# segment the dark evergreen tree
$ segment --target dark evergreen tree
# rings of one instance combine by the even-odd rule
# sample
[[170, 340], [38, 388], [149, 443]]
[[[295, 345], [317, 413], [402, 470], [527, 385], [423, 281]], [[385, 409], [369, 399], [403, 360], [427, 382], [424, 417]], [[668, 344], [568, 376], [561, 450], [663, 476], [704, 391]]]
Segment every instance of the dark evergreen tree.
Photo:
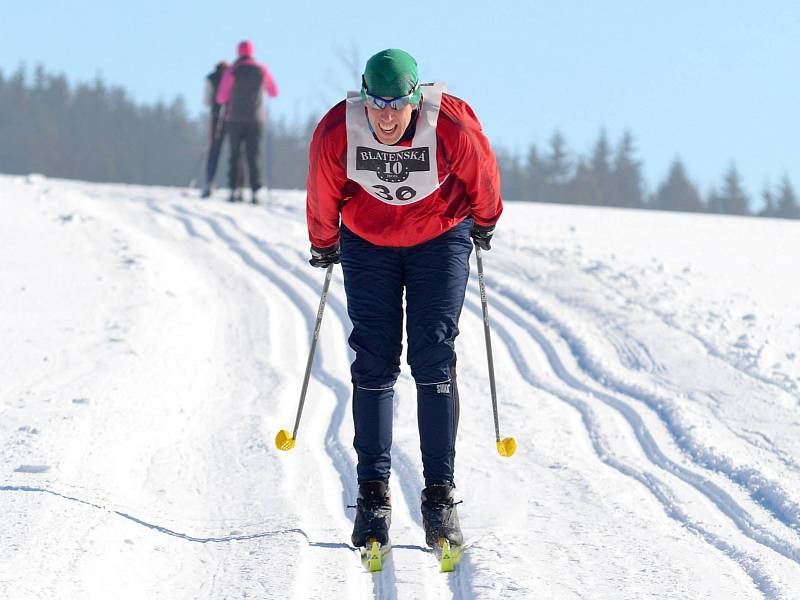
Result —
[[529, 149], [526, 159], [523, 181], [524, 185], [523, 194], [523, 199], [538, 202], [550, 202], [547, 191], [546, 168], [545, 162], [540, 158], [536, 146], [532, 144]]
[[790, 181], [789, 182], [788, 176], [784, 176], [779, 189], [776, 204], [775, 216], [782, 218], [793, 219], [800, 219], [800, 207], [797, 196]]
[[758, 212], [758, 216], [765, 217], [774, 217], [776, 212], [775, 201], [769, 185], [765, 185], [762, 194], [763, 205], [762, 209]]
[[719, 194], [716, 189], [712, 187], [709, 192], [707, 199], [706, 204], [708, 208], [708, 212], [712, 213], [719, 214], [723, 213], [723, 206], [722, 201]]
[[566, 142], [563, 136], [560, 132], [556, 131], [551, 137], [549, 141], [549, 152], [544, 162], [545, 174], [549, 183], [565, 183], [570, 174], [571, 166]]
[[560, 132], [556, 131], [550, 138], [548, 146], [548, 152], [543, 162], [544, 176], [544, 191], [548, 202], [569, 202], [567, 189], [572, 168], [566, 143]]
[[642, 208], [644, 204], [644, 185], [641, 170], [641, 163], [635, 159], [635, 152], [633, 138], [630, 132], [626, 131], [619, 142], [614, 159], [613, 170], [611, 174], [611, 192], [609, 200], [612, 206], [635, 208]]
[[666, 180], [660, 185], [652, 201], [652, 207], [657, 210], [697, 212], [702, 212], [705, 208], [695, 185], [689, 180], [683, 164], [677, 157], [673, 162]]
[[582, 159], [578, 161], [574, 175], [566, 186], [565, 195], [568, 202], [572, 203], [597, 206], [606, 206], [613, 205], [614, 183], [612, 164], [611, 149], [604, 129], [598, 137], [588, 161]]
[[309, 117], [303, 124], [290, 124], [283, 120], [279, 120], [269, 125], [267, 130], [269, 159], [270, 166], [267, 175], [272, 180], [267, 182], [267, 186], [284, 189], [305, 189], [308, 172], [308, 151], [310, 142], [318, 120], [314, 117]]
[[20, 66], [10, 77], [4, 80], [0, 102], [0, 156], [0, 172], [15, 173], [22, 173], [31, 151], [31, 141], [25, 136], [24, 123], [30, 116], [28, 112], [28, 95], [26, 85], [26, 79], [24, 66]]
[[596, 186], [596, 180], [591, 167], [583, 159], [579, 159], [575, 169], [574, 175], [563, 187], [561, 194], [565, 203], [590, 205], [596, 203], [598, 196]]
[[720, 192], [712, 192], [709, 198], [709, 211], [723, 214], [744, 215], [749, 214], [749, 207], [750, 201], [742, 186], [740, 174], [733, 164], [726, 173], [723, 179], [723, 184]]
[[519, 158], [503, 148], [496, 148], [495, 152], [500, 172], [502, 190], [501, 191], [504, 199], [511, 200], [518, 200], [523, 199], [522, 194], [522, 180], [523, 174], [520, 165]]

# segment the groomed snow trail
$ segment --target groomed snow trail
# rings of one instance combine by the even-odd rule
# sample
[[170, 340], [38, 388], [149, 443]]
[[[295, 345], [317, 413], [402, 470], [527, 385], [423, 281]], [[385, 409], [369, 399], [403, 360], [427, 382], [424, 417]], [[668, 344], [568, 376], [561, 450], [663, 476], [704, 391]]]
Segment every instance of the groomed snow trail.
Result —
[[[394, 551], [382, 574], [365, 574], [349, 541], [356, 488], [350, 410], [348, 320], [340, 270], [335, 269], [296, 449], [282, 454], [272, 444], [277, 430], [292, 427], [324, 273], [306, 264], [304, 193], [277, 191], [263, 207], [202, 201], [181, 189], [88, 184], [31, 177], [0, 177], [0, 240], [0, 472], [0, 597], [17, 598], [458, 598], [736, 598], [792, 599], [800, 587], [800, 368], [797, 364], [800, 321], [789, 308], [791, 291], [778, 298], [768, 283], [789, 267], [772, 255], [800, 251], [797, 223], [531, 205], [508, 205], [492, 251], [485, 256], [503, 435], [515, 435], [521, 447], [511, 460], [496, 455], [477, 283], [472, 275], [457, 343], [461, 408], [457, 466], [459, 509], [468, 547], [458, 572], [443, 576], [424, 547], [418, 499], [422, 484], [413, 382], [405, 366], [397, 386], [392, 481]], [[723, 262], [731, 232], [754, 248], [736, 269]]]

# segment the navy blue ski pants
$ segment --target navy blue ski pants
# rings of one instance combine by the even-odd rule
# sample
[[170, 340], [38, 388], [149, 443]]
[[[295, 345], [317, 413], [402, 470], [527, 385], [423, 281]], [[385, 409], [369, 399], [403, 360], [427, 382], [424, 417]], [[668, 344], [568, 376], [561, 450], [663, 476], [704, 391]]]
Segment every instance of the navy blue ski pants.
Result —
[[456, 355], [454, 345], [469, 272], [469, 259], [472, 248], [470, 234], [472, 219], [467, 220], [430, 241], [408, 248], [375, 246], [342, 227], [341, 236], [341, 257], [348, 312], [354, 328], [348, 342], [356, 354], [351, 369], [353, 388], [354, 447], [358, 458], [357, 473], [359, 483], [372, 480], [388, 481], [390, 474], [394, 385], [400, 371], [404, 314], [403, 295], [405, 290], [408, 346], [407, 358], [417, 388], [417, 415], [425, 484], [453, 482], [456, 432], [458, 421], [458, 393], [456, 385]]

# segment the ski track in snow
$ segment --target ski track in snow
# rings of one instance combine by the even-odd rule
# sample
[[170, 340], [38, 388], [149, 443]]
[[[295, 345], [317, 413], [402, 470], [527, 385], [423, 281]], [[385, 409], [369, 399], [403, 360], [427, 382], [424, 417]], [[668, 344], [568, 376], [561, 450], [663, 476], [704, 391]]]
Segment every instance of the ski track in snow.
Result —
[[[289, 261], [279, 252], [272, 250], [267, 242], [246, 231], [229, 215], [216, 214], [210, 217], [197, 214], [175, 205], [174, 210], [181, 215], [204, 220], [220, 238], [235, 252], [241, 255], [242, 251], [234, 246], [238, 243], [221, 230], [220, 222], [225, 222], [281, 270], [262, 272], [266, 276], [280, 278], [282, 273], [288, 273], [313, 292], [318, 292], [320, 287], [319, 279], [306, 269], [300, 270], [297, 265], [303, 265], [306, 259], [294, 250], [294, 260]], [[354, 465], [338, 436], [350, 395], [350, 384], [324, 371], [321, 367], [322, 361], [316, 358], [312, 370], [315, 377], [324, 385], [337, 390], [337, 408], [326, 437], [326, 445], [329, 451], [339, 458], [337, 466], [342, 482], [343, 498], [342, 507], [355, 505]], [[393, 452], [393, 468], [402, 476], [397, 479], [404, 483], [401, 488], [408, 517], [421, 526], [421, 515], [411, 508], [418, 500], [418, 490], [422, 488], [421, 475], [414, 476], [411, 461], [403, 450], [395, 448]], [[375, 577], [375, 598], [398, 598], [398, 594], [394, 561], [390, 559], [382, 573]], [[335, 312], [344, 340], [349, 334], [349, 320], [344, 305], [333, 295], [329, 295], [325, 311]], [[454, 598], [471, 597], [463, 595], [460, 583], [468, 576], [466, 568], [451, 577], [460, 584], [451, 586], [454, 592]], [[405, 550], [419, 551], [430, 555], [428, 550], [420, 546], [393, 543], [393, 557]], [[309, 331], [313, 329], [313, 318], [316, 314], [316, 307], [307, 306], [304, 311], [309, 317], [308, 325]], [[425, 597], [440, 597], [441, 590], [427, 589]], [[256, 262], [251, 257], [243, 258], [249, 266]], [[400, 507], [394, 494], [395, 515]], [[289, 286], [284, 278], [282, 285], [285, 291]], [[298, 305], [299, 300], [288, 295]], [[424, 557], [420, 563], [430, 561]], [[352, 513], [347, 513], [348, 517], [352, 518]], [[317, 275], [322, 271], [314, 271]]]
[[[541, 325], [554, 327], [561, 338], [565, 340], [584, 374], [598, 387], [637, 401], [655, 412], [669, 431], [674, 441], [696, 465], [708, 470], [723, 473], [733, 482], [748, 491], [752, 499], [783, 524], [796, 531], [800, 530], [800, 507], [779, 483], [766, 479], [757, 470], [734, 466], [728, 459], [705, 448], [701, 441], [697, 440], [694, 433], [681, 424], [680, 419], [672, 407], [675, 403], [668, 396], [656, 394], [625, 382], [606, 369], [592, 357], [582, 340], [574, 334], [549, 311], [545, 309], [530, 297], [524, 297], [501, 283], [494, 288], [502, 298], [510, 300], [518, 307], [534, 317]], [[758, 446], [775, 454], [781, 462], [792, 470], [797, 470], [797, 463], [776, 449], [767, 438], [767, 445]], [[602, 394], [602, 399], [617, 406], [619, 410], [631, 412], [630, 418], [636, 420], [635, 411], [629, 406], [612, 397]], [[572, 387], [591, 393], [601, 394], [592, 390], [569, 374], [567, 383]], [[800, 553], [796, 547], [790, 550], [785, 547], [782, 553], [797, 563]], [[749, 444], [753, 444], [753, 439], [743, 438]], [[638, 431], [640, 424], [631, 422]], [[653, 440], [648, 440], [647, 445], [654, 446]]]
[[[197, 223], [204, 223], [220, 243], [241, 260], [246, 267], [275, 284], [291, 303], [302, 308], [308, 332], [312, 330], [316, 307], [296, 291], [295, 285], [305, 286], [313, 293], [319, 293], [320, 282], [307, 270], [301, 271], [263, 241], [244, 231], [230, 215], [203, 215], [176, 204], [166, 207], [151, 198], [140, 200], [146, 208], [156, 214], [177, 220], [184, 228], [189, 237], [208, 243], [214, 243], [215, 239], [201, 233]], [[326, 435], [326, 449], [340, 477], [342, 502], [342, 508], [355, 502], [354, 465], [337, 435], [342, 423], [350, 393], [349, 384], [329, 374], [325, 368], [325, 353], [323, 347], [318, 347], [311, 375], [324, 386], [335, 391], [337, 402]], [[307, 540], [309, 547], [346, 548], [355, 554], [356, 550], [345, 544], [318, 542], [311, 541], [303, 528], [293, 528], [242, 535], [204, 537], [171, 529], [128, 513], [45, 488], [29, 486], [2, 486], [0, 491], [38, 493], [51, 495], [110, 513], [153, 531], [186, 541], [201, 544], [239, 542], [288, 535], [299, 535]], [[373, 577], [374, 598], [398, 598], [394, 564], [405, 550], [421, 557], [414, 566], [417, 571], [431, 570], [435, 563], [429, 550], [415, 544], [399, 544], [395, 542], [393, 546], [393, 558], [388, 561], [383, 572]], [[396, 448], [393, 453], [393, 466], [402, 484], [400, 492], [405, 501], [399, 505], [395, 494], [395, 513], [400, 508], [404, 508], [410, 520], [422, 525], [417, 506], [421, 486], [421, 476], [404, 451]], [[438, 599], [448, 587], [453, 598], [469, 598], [475, 595], [471, 592], [469, 558], [467, 553], [459, 571], [446, 578], [438, 575], [424, 580], [422, 597]], [[327, 310], [334, 312], [345, 336], [348, 322], [345, 308], [334, 296], [329, 296]], [[260, 260], [222, 227], [224, 222], [268, 260]], [[294, 277], [293, 283], [288, 281], [283, 273], [291, 273]], [[331, 489], [322, 494], [335, 497], [336, 493]], [[271, 269], [270, 263], [277, 265], [281, 269]], [[305, 418], [313, 410], [309, 405]], [[358, 570], [355, 576], [364, 576]], [[297, 589], [296, 596], [303, 595]]]
[[[748, 368], [742, 361], [736, 361], [722, 351], [711, 341], [699, 333], [681, 325], [674, 315], [662, 310], [655, 306], [646, 304], [636, 299], [626, 298], [627, 303], [655, 316], [668, 327], [692, 338], [704, 348], [708, 355], [726, 364], [733, 370], [751, 379], [775, 388], [793, 397], [800, 407], [800, 392], [796, 385], [789, 385], [785, 382], [763, 374], [752, 368]], [[612, 293], [621, 295], [620, 291], [615, 288], [598, 274], [594, 274], [593, 279]]]
[[[404, 509], [407, 517], [421, 528], [421, 515], [418, 509], [419, 493], [423, 486], [423, 480], [420, 472], [406, 452], [396, 445], [392, 453], [392, 469], [398, 475], [394, 478], [401, 483], [400, 491], [404, 500], [403, 505], [398, 506], [396, 493], [393, 493], [393, 505], [395, 516], [399, 507]], [[297, 265], [304, 265], [306, 259], [304, 255], [295, 249], [292, 250], [293, 260], [288, 260], [279, 253], [271, 249], [267, 242], [246, 231], [230, 215], [218, 215], [218, 218], [227, 222], [285, 272], [290, 273], [314, 291], [320, 285], [307, 269], [300, 270]], [[473, 597], [468, 557], [456, 573], [449, 576], [449, 586], [454, 598], [468, 598]], [[376, 585], [376, 597], [399, 597], [396, 588], [396, 576], [394, 572], [394, 560], [390, 560], [388, 571], [376, 578], [378, 582], [385, 584], [387, 579], [394, 588], [387, 596], [384, 585]], [[334, 296], [329, 296], [328, 305], [335, 313], [345, 339], [349, 334], [349, 318], [343, 304]], [[441, 598], [440, 578], [436, 578], [436, 585], [431, 585], [428, 580], [424, 593], [427, 598]], [[393, 543], [393, 555], [402, 550], [419, 550], [426, 554], [431, 554], [429, 550], [421, 546]], [[402, 402], [402, 391], [396, 390], [395, 417], [397, 418], [397, 408]], [[424, 556], [418, 567], [424, 569], [429, 568], [431, 560]], [[353, 493], [345, 497], [345, 504], [355, 504], [355, 497]], [[349, 476], [355, 468], [350, 465], [346, 472]], [[188, 214], [184, 209], [180, 209], [181, 214]], [[351, 480], [349, 491], [354, 488]], [[342, 423], [340, 419], [334, 430]], [[393, 533], [393, 540], [397, 536]]]
[[[279, 270], [271, 268], [268, 260], [260, 260], [243, 247], [239, 240], [225, 231], [218, 217], [197, 214], [178, 205], [172, 205], [176, 218], [186, 225], [188, 235], [193, 235], [194, 229], [191, 224], [193, 219], [204, 222], [220, 242], [241, 259], [244, 264], [260, 276], [268, 279], [277, 285], [288, 301], [297, 306], [302, 307], [302, 312], [306, 319], [306, 328], [309, 333], [313, 330], [317, 307], [305, 299], [296, 289], [295, 285], [282, 276]], [[352, 474], [356, 468], [336, 434], [342, 423], [349, 396], [349, 388], [343, 381], [329, 374], [325, 367], [325, 350], [318, 346], [312, 368], [312, 375], [320, 384], [334, 391], [336, 402], [325, 437], [325, 444], [328, 454], [339, 477], [342, 502], [342, 507], [354, 503]], [[393, 570], [389, 568], [382, 575], [376, 588], [376, 597], [381, 598], [395, 597]], [[304, 285], [315, 291], [321, 288], [319, 282], [309, 278], [296, 278]], [[336, 490], [329, 487], [321, 492], [324, 497], [336, 498]], [[265, 252], [262, 243], [257, 243], [256, 248], [274, 261], [277, 255]], [[335, 309], [338, 305], [334, 298], [329, 297], [328, 306]], [[307, 405], [308, 409], [305, 413], [306, 419], [315, 408]], [[236, 227], [235, 220], [226, 219], [231, 226]], [[303, 444], [303, 437], [298, 433], [298, 440]]]
[[[691, 337], [703, 346], [709, 355], [725, 363], [735, 370], [750, 378], [776, 388], [792, 396], [800, 404], [800, 392], [796, 386], [787, 385], [784, 381], [780, 381], [762, 374], [753, 369], [745, 367], [739, 362], [733, 360], [722, 352], [710, 341], [698, 333], [681, 326], [674, 317], [670, 314], [636, 300], [627, 299], [628, 302], [642, 310], [649, 312], [655, 315], [667, 326]], [[611, 292], [619, 294], [620, 292], [603, 279], [599, 277], [593, 278]]]
[[156, 532], [187, 541], [201, 544], [234, 542], [254, 540], [296, 534], [305, 538], [310, 546], [329, 546], [329, 544], [311, 541], [303, 530], [299, 528], [293, 528], [261, 532], [250, 534], [235, 535], [212, 537], [200, 537], [176, 531], [155, 523], [149, 522], [128, 513], [55, 491], [47, 488], [31, 486], [15, 486], [5, 485], [0, 487], [0, 492], [11, 492], [34, 493], [51, 495], [68, 501], [77, 503], [115, 515]]
[[[794, 398], [800, 408], [800, 394], [797, 387], [759, 373], [753, 369], [733, 360], [703, 336], [679, 324], [675, 316], [656, 307], [626, 296], [605, 279], [599, 276], [600, 269], [584, 269], [593, 279], [610, 293], [624, 300], [627, 305], [635, 307], [645, 313], [652, 314], [667, 327], [693, 339], [701, 345], [707, 354], [725, 364], [734, 371], [746, 377], [769, 386]], [[611, 374], [591, 360], [591, 356], [585, 349], [581, 340], [571, 333], [565, 325], [558, 325], [564, 335], [574, 347], [574, 352], [580, 356], [582, 367], [596, 380], [615, 377]], [[652, 371], [652, 358], [647, 347], [634, 340], [620, 340], [618, 349], [622, 355], [626, 353], [626, 344], [635, 344], [642, 353], [630, 353], [639, 356], [625, 367], [636, 369], [646, 368]], [[519, 295], [512, 292], [505, 286], [497, 285], [496, 290], [502, 294], [511, 293], [525, 306], [536, 312], [544, 323], [557, 322], [552, 313], [546, 310], [532, 299], [519, 300]], [[800, 463], [775, 448], [769, 440], [765, 440], [771, 452], [779, 456], [785, 465], [795, 470], [800, 470]], [[639, 392], [617, 379], [613, 384], [627, 390], [628, 395], [634, 395]], [[534, 284], [535, 279], [517, 269], [516, 275]], [[652, 404], [660, 402], [661, 398], [651, 398], [646, 401]], [[614, 278], [625, 278], [626, 274], [615, 274]], [[598, 311], [599, 319], [608, 316]], [[746, 439], [749, 443], [754, 444], [753, 439]], [[640, 359], [643, 353], [647, 360]], [[624, 363], [624, 355], [619, 358]]]
[[[219, 239], [250, 268], [277, 283], [289, 300], [296, 305], [304, 306], [303, 312], [307, 317], [307, 327], [310, 332], [313, 328], [313, 321], [316, 314], [316, 307], [305, 303], [293, 290], [292, 284], [281, 273], [290, 273], [297, 283], [306, 286], [311, 292], [320, 293], [319, 277], [314, 278], [308, 270], [301, 271], [278, 252], [271, 250], [266, 242], [247, 232], [230, 215], [201, 215], [177, 205], [171, 207], [186, 227], [188, 234], [196, 236], [196, 229], [191, 225], [192, 219], [205, 222]], [[342, 508], [355, 503], [354, 465], [337, 434], [341, 427], [350, 394], [349, 384], [327, 372], [324, 367], [323, 349], [318, 348], [311, 374], [323, 385], [336, 391], [337, 403], [326, 436], [326, 448], [333, 459], [341, 480]], [[376, 598], [398, 598], [394, 560], [389, 560], [381, 574], [374, 577], [374, 593]], [[348, 319], [343, 305], [335, 296], [329, 295], [326, 310], [334, 312], [345, 336]], [[222, 222], [226, 224], [261, 253], [268, 260], [260, 261], [241, 247], [240, 243], [223, 229]], [[402, 472], [408, 473], [407, 459], [402, 451], [396, 449], [393, 453], [394, 466]], [[394, 543], [393, 556], [406, 550], [429, 552], [420, 546]], [[439, 591], [428, 590], [425, 597], [439, 597]], [[406, 484], [403, 488], [405, 498], [411, 497], [410, 487]], [[275, 264], [280, 270], [269, 269], [268, 264]], [[345, 513], [347, 517], [352, 518], [352, 513]], [[309, 411], [314, 409], [307, 405]]]
[[[800, 508], [778, 482], [768, 480], [754, 467], [740, 467], [705, 448], [671, 411], [670, 391], [657, 392], [626, 381], [597, 361], [581, 336], [534, 297], [505, 282], [515, 269], [494, 266], [487, 276], [492, 333], [498, 343], [494, 355], [511, 357], [508, 367], [530, 391], [556, 400], [578, 414], [596, 461], [647, 491], [662, 508], [667, 519], [705, 542], [710, 553], [719, 553], [745, 574], [760, 597], [775, 600], [793, 598], [790, 575], [798, 579]], [[349, 541], [356, 487], [348, 408], [351, 394], [348, 366], [352, 356], [346, 343], [350, 325], [341, 291], [341, 274], [335, 273], [329, 296], [296, 449], [278, 457], [288, 472], [296, 468], [311, 472], [305, 479], [287, 475], [287, 485], [301, 486], [311, 479], [321, 488], [302, 492], [314, 508], [303, 508], [301, 498], [290, 518], [275, 519], [275, 527], [233, 531], [225, 535], [203, 535], [121, 507], [122, 501], [102, 499], [104, 492], [37, 479], [36, 471], [19, 472], [29, 483], [0, 485], [0, 494], [50, 497], [114, 517], [153, 533], [200, 546], [221, 546], [271, 540], [278, 545], [291, 540], [300, 551], [294, 558], [294, 589], [284, 591], [289, 598], [321, 597], [426, 598], [529, 597], [546, 589], [558, 598], [600, 598], [577, 581], [542, 582], [540, 568], [524, 556], [539, 540], [520, 540], [520, 550], [503, 544], [503, 526], [515, 523], [498, 514], [499, 531], [467, 538], [467, 549], [456, 574], [438, 575], [431, 552], [417, 543], [422, 537], [418, 502], [422, 481], [418, 458], [397, 442], [393, 450], [393, 552], [381, 574], [365, 574]], [[242, 222], [260, 209], [121, 192], [99, 190], [85, 198], [119, 195], [118, 201], [151, 214], [159, 225], [169, 220], [179, 225], [190, 240], [205, 246], [227, 264], [237, 265], [245, 280], [260, 281], [259, 289], [274, 290], [283, 300], [271, 297], [269, 302], [297, 307], [309, 340], [317, 311], [324, 272], [309, 268], [294, 230], [302, 231], [305, 219], [304, 207], [279, 201], [268, 204], [272, 229], [287, 229], [268, 241], [256, 224]], [[665, 369], [647, 343], [618, 332], [608, 336], [621, 369], [635, 369], [651, 374], [654, 385]], [[396, 437], [415, 430], [414, 416], [401, 408], [415, 404], [413, 381], [404, 370], [396, 388], [395, 415]], [[710, 355], [751, 378], [798, 398], [786, 385], [740, 367], [694, 333], [659, 312], [662, 323], [700, 342]], [[216, 557], [201, 588], [206, 597], [233, 597], [235, 591], [226, 588], [236, 566]], [[773, 454], [788, 470], [797, 471], [798, 462], [760, 431], [746, 435], [730, 430], [742, 442]], [[471, 276], [462, 324], [482, 321], [474, 272]], [[500, 423], [505, 431], [507, 413], [535, 420], [532, 406], [501, 398]], [[281, 419], [293, 418], [298, 397], [284, 394], [274, 409]], [[514, 458], [518, 468], [535, 468], [523, 446]], [[529, 359], [532, 351], [542, 353], [547, 368], [536, 370]], [[253, 582], [267, 598], [273, 587], [258, 576]], [[641, 458], [623, 444], [626, 434], [635, 439]], [[665, 432], [652, 428], [651, 413]], [[620, 432], [620, 423], [627, 423], [628, 433]], [[537, 281], [527, 279], [532, 294]], [[537, 593], [532, 581], [545, 585]], [[281, 553], [277, 545], [270, 563]], [[643, 589], [627, 597], [643, 597]], [[313, 443], [318, 431], [322, 445]], [[91, 376], [91, 366], [81, 376]], [[522, 420], [508, 429], [522, 427]]]
[[[754, 523], [750, 517], [729, 495], [709, 481], [676, 464], [665, 457], [635, 411], [612, 396], [592, 390], [567, 373], [554, 350], [538, 332], [527, 329], [545, 351], [557, 375], [570, 387], [589, 395], [598, 397], [621, 412], [632, 427], [650, 460], [660, 468], [674, 473], [706, 496], [749, 537], [797, 563], [800, 555], [796, 547], [777, 539]], [[663, 483], [651, 475], [638, 472], [609, 457], [609, 452], [599, 445], [598, 427], [592, 424], [591, 413], [581, 401], [569, 398], [569, 403], [580, 411], [589, 429], [593, 441], [602, 460], [622, 473], [642, 483], [664, 504], [665, 512], [702, 536], [710, 543], [736, 560], [768, 599], [780, 597], [778, 590], [773, 586], [768, 575], [758, 567], [756, 560], [695, 523], [670, 500], [671, 493], [665, 492]], [[240, 250], [237, 242], [223, 233], [217, 222], [210, 218], [194, 214], [179, 206], [174, 208], [178, 214], [204, 219], [219, 237], [250, 266], [254, 268], [252, 259]], [[221, 215], [224, 219], [285, 270], [292, 267], [276, 253], [269, 250], [266, 242], [244, 232], [229, 215]], [[400, 458], [400, 472], [409, 471], [405, 466], [408, 460], [401, 451], [394, 450], [395, 462]], [[329, 304], [337, 313], [341, 322], [346, 322], [344, 308], [332, 299]], [[517, 366], [525, 379], [541, 389], [545, 389], [533, 379], [520, 361]], [[513, 338], [505, 333], [503, 339], [514, 355], [520, 357], [519, 352], [514, 352]], [[352, 464], [339, 470], [345, 484], [346, 473], [352, 472]], [[331, 386], [339, 382], [326, 380], [315, 371], [315, 375], [323, 383]], [[298, 276], [313, 289], [315, 282], [307, 276]], [[384, 597], [385, 590], [376, 588], [376, 597]], [[345, 450], [338, 444], [335, 454], [344, 454]], [[316, 312], [309, 306], [304, 312], [312, 316]], [[468, 302], [473, 312], [478, 313], [478, 307]], [[331, 434], [327, 440], [330, 445], [335, 437]], [[277, 274], [261, 271], [266, 276]], [[300, 300], [289, 297], [298, 305]]]
[[[734, 559], [747, 573], [766, 598], [779, 598], [783, 597], [754, 557], [747, 554], [692, 520], [677, 504], [672, 490], [654, 475], [639, 471], [614, 458], [613, 452], [607, 445], [602, 434], [602, 427], [589, 403], [576, 397], [572, 397], [552, 386], [545, 383], [527, 367], [524, 356], [517, 346], [513, 336], [502, 326], [492, 321], [492, 326], [509, 350], [523, 379], [534, 387], [548, 392], [573, 407], [580, 413], [598, 457], [607, 465], [644, 485], [664, 506], [665, 513], [684, 526], [700, 535], [713, 546]], [[643, 448], [655, 466], [678, 474], [707, 496], [750, 537], [783, 554], [788, 553], [791, 560], [796, 560], [795, 548], [787, 549], [764, 533], [752, 533], [754, 528], [745, 512], [738, 507], [730, 497], [711, 483], [679, 467], [664, 457], [636, 413], [607, 395], [593, 391], [580, 383], [567, 373], [556, 352], [541, 333], [527, 326], [523, 318], [508, 310], [500, 309], [500, 313], [509, 318], [516, 324], [526, 329], [546, 354], [555, 373], [567, 386], [584, 393], [590, 398], [599, 397], [622, 412], [636, 434]], [[482, 309], [469, 299], [465, 305], [476, 314]]]

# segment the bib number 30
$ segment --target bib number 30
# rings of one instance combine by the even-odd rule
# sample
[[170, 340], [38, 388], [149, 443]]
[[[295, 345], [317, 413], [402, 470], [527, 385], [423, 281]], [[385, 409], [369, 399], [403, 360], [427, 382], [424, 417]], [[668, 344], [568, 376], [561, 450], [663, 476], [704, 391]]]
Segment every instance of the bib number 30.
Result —
[[384, 200], [391, 202], [397, 200], [403, 202], [409, 201], [415, 197], [418, 192], [409, 186], [402, 186], [396, 189], [395, 196], [393, 196], [390, 189], [383, 185], [373, 185], [372, 187], [377, 190], [376, 195]]

